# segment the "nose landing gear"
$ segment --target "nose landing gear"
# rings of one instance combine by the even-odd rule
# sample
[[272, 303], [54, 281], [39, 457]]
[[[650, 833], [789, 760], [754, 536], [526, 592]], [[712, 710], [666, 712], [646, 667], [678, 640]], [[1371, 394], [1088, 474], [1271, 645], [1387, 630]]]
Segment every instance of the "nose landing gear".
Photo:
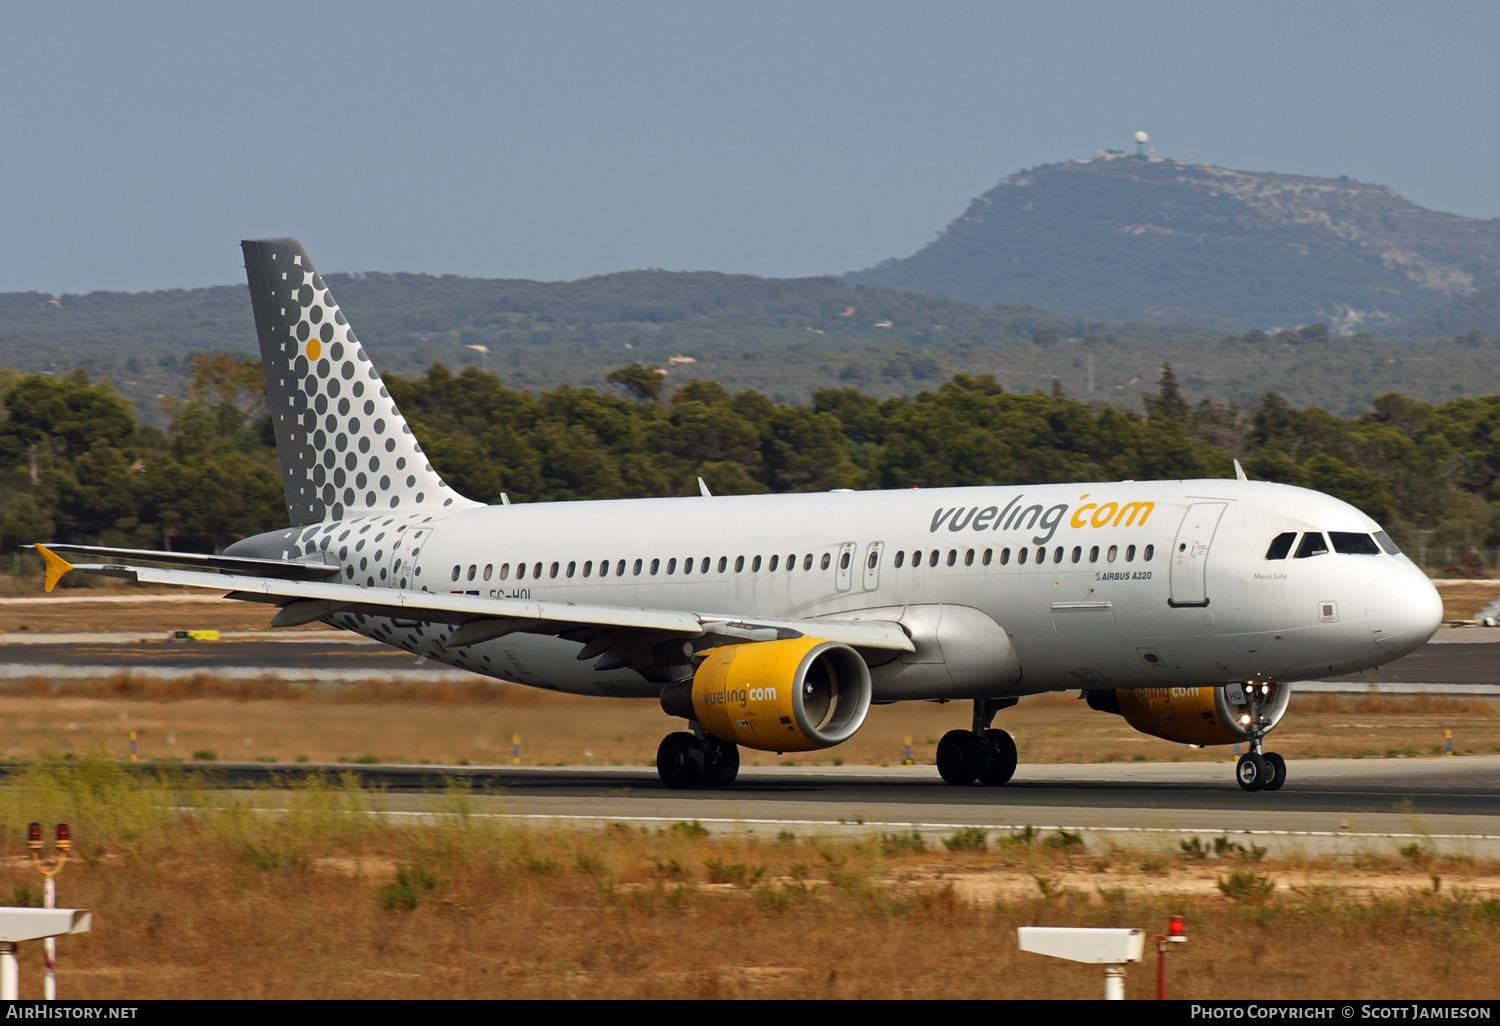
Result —
[[1011, 779], [1017, 767], [1018, 757], [1014, 740], [1007, 732], [989, 727], [994, 715], [1002, 709], [1016, 704], [1017, 699], [976, 699], [972, 730], [950, 730], [939, 742], [936, 759], [939, 772], [945, 782], [955, 786], [966, 786], [976, 781], [991, 786], [1003, 785]]
[[1279, 790], [1286, 780], [1287, 770], [1284, 758], [1276, 753], [1262, 751], [1263, 738], [1280, 718], [1275, 711], [1284, 707], [1286, 697], [1280, 690], [1287, 686], [1273, 681], [1258, 681], [1238, 688], [1230, 698], [1232, 704], [1240, 708], [1239, 723], [1246, 733], [1251, 750], [1237, 760], [1235, 773], [1237, 782], [1246, 791]]

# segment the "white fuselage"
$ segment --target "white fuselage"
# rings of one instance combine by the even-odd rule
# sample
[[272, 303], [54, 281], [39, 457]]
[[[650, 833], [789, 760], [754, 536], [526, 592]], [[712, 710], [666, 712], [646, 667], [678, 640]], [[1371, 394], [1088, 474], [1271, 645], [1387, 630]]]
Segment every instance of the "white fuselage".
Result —
[[[1426, 642], [1441, 619], [1441, 602], [1427, 577], [1402, 554], [1325, 554], [1266, 559], [1271, 539], [1286, 532], [1379, 532], [1379, 526], [1349, 504], [1310, 490], [1261, 482], [1198, 480], [567, 502], [483, 507], [419, 518], [363, 518], [315, 528], [363, 581], [375, 545], [357, 554], [341, 536], [373, 538], [371, 526], [402, 534], [403, 546], [393, 556], [386, 541], [381, 586], [435, 592], [776, 618], [843, 617], [861, 610], [941, 604], [982, 610], [1008, 633], [1023, 670], [1010, 695], [1085, 687], [1189, 686], [1268, 678], [1284, 681], [1358, 671], [1392, 661]], [[421, 655], [499, 678], [580, 694], [654, 697], [662, 687], [627, 668], [601, 670], [578, 658], [582, 643], [522, 632], [449, 651], [441, 642], [447, 627], [347, 615], [333, 621]]]

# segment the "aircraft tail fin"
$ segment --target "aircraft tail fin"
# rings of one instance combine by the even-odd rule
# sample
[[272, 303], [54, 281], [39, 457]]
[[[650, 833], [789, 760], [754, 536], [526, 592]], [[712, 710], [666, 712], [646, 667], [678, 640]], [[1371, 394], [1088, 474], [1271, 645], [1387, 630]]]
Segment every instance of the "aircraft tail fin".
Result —
[[438, 512], [480, 505], [458, 495], [436, 473], [305, 250], [296, 239], [243, 240], [242, 245], [286, 497], [292, 527], [389, 512]]

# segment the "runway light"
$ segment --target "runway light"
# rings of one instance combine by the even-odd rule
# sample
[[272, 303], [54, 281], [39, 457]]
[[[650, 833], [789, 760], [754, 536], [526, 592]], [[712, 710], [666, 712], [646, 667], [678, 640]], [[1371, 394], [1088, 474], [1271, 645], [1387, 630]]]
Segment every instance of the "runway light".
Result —
[[69, 826], [65, 823], [58, 823], [56, 830], [56, 846], [59, 851], [68, 851], [71, 847]]
[[1184, 917], [1181, 915], [1171, 915], [1169, 923], [1169, 927], [1168, 940], [1172, 942], [1184, 942], [1187, 940]]
[[40, 824], [36, 822], [32, 822], [29, 826], [28, 831], [28, 847], [33, 851], [40, 851], [42, 842], [41, 839], [41, 829]]

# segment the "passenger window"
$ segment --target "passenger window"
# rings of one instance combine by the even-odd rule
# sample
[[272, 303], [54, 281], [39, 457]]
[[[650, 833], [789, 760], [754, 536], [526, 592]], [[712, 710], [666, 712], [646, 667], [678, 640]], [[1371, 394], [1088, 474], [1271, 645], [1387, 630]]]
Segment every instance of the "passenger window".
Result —
[[879, 551], [871, 551], [867, 561], [867, 568], [873, 570], [878, 566]]
[[787, 557], [786, 566], [786, 570], [790, 572], [795, 570], [797, 557], [793, 553]]
[[1334, 551], [1341, 554], [1374, 555], [1380, 555], [1380, 548], [1368, 534], [1359, 533], [1330, 531], [1329, 535]]
[[517, 566], [517, 580], [523, 579], [526, 577], [527, 565], [523, 563], [519, 563]]
[[1081, 546], [1075, 546], [1072, 551], [1072, 562], [1076, 564], [1080, 562], [1082, 557], [1082, 550]]
[[532, 575], [534, 579], [538, 579], [541, 577], [543, 564], [540, 562], [536, 562], [533, 566]]
[[559, 563], [555, 561], [551, 563], [549, 576], [554, 579], [558, 576], [559, 570]]
[[1377, 541], [1387, 554], [1396, 555], [1400, 553], [1400, 549], [1389, 536], [1385, 531], [1377, 531], [1374, 536]]
[[1278, 560], [1285, 559], [1289, 553], [1296, 538], [1296, 532], [1286, 532], [1277, 535], [1270, 544], [1265, 556], [1266, 560]]
[[966, 551], [965, 562], [965, 566], [972, 566], [975, 559], [975, 550], [970, 549]]
[[649, 573], [653, 577], [658, 574], [660, 567], [660, 558], [653, 558], [650, 564]]
[[1047, 557], [1047, 549], [1044, 547], [1039, 547], [1036, 552], [1036, 562], [1039, 564], [1045, 564]]
[[746, 558], [741, 555], [736, 558], [735, 567], [735, 572], [738, 573], [743, 571]]
[[494, 568], [492, 564], [487, 564], [484, 569], [483, 574], [483, 579], [487, 581], [491, 580]]
[[616, 576], [624, 576], [626, 566], [626, 562], [623, 558], [616, 562], [615, 573]]
[[674, 557], [668, 559], [666, 566], [666, 571], [667, 575], [671, 575], [675, 574], [677, 563], [677, 559]]
[[820, 567], [821, 569], [826, 571], [831, 566], [831, 554], [827, 553], [824, 553], [821, 560]]
[[987, 548], [983, 553], [982, 562], [983, 565], [987, 566], [991, 565], [993, 556], [993, 551]]
[[718, 572], [723, 573], [727, 570], [727, 557], [720, 556], [718, 563]]
[[1125, 558], [1127, 562], [1133, 562], [1136, 551], [1136, 546], [1132, 545], [1128, 545], [1126, 551]]
[[607, 560], [602, 560], [600, 563], [599, 573], [601, 578], [607, 577], [609, 574], [610, 562]]
[[1089, 563], [1097, 563], [1099, 558], [1100, 550], [1099, 546], [1096, 545], [1091, 547], [1089, 555]]
[[506, 563], [501, 565], [499, 573], [499, 578], [501, 581], [508, 579], [510, 568], [510, 564]]
[[1017, 550], [1017, 561], [1018, 565], [1024, 565], [1027, 561], [1029, 550], [1023, 547]]
[[1147, 545], [1143, 553], [1143, 562], [1149, 562], [1152, 560], [1154, 553], [1154, 545]]
[[683, 573], [686, 575], [693, 573], [694, 562], [694, 558], [690, 557], [683, 560]]
[[[840, 562], [840, 569], [848, 569], [851, 563], [852, 558], [850, 553], [846, 551], [841, 555]], [[874, 562], [875, 554], [871, 553], [870, 567], [874, 567]]]
[[779, 555], [773, 555], [770, 559], [768, 566], [768, 571], [773, 572], [778, 569]]
[[589, 560], [584, 563], [583, 572], [583, 577], [587, 578], [591, 576], [593, 565], [593, 561]]
[[760, 572], [762, 561], [762, 556], [756, 555], [752, 561], [752, 572]]
[[1008, 564], [1010, 559], [1011, 551], [1008, 547], [1001, 549], [1000, 558], [1000, 563], [1002, 566]]
[[643, 568], [643, 560], [638, 558], [634, 561], [633, 568], [633, 575], [638, 577], [641, 573]]
[[1294, 558], [1306, 558], [1329, 553], [1323, 534], [1316, 532], [1309, 532], [1303, 536], [1302, 541], [1297, 550]]
[[576, 569], [576, 561], [570, 561], [567, 567], [566, 576], [570, 578], [574, 577]]
[[904, 563], [904, 559], [905, 555], [904, 550], [898, 550], [895, 555], [894, 562], [894, 568], [901, 568]]
[[467, 574], [467, 580], [472, 581], [475, 579], [477, 571], [477, 565], [470, 564]]
[[1107, 549], [1106, 562], [1113, 563], [1116, 559], [1118, 551], [1118, 546], [1112, 545]]
[[457, 582], [459, 579], [462, 569], [460, 565], [455, 565], [453, 568], [451, 577], [452, 581]]
[[955, 549], [950, 549], [947, 558], [947, 565], [951, 567], [956, 564], [957, 553]]
[[804, 557], [803, 568], [804, 571], [808, 571], [812, 568], [813, 560], [813, 555], [810, 553]]
[[930, 552], [929, 563], [929, 567], [935, 567], [938, 565], [940, 557], [940, 551], [935, 549]]
[[1062, 563], [1064, 558], [1064, 547], [1059, 546], [1055, 548], [1053, 555], [1053, 561], [1056, 563]]

